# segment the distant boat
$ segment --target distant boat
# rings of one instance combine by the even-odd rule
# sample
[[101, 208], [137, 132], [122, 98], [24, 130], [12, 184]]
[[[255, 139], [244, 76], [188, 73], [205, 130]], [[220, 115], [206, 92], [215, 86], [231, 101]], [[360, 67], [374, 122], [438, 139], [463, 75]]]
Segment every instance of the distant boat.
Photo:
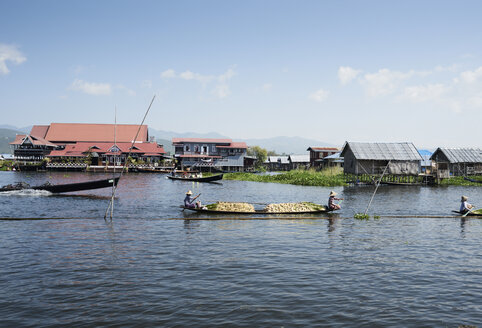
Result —
[[204, 177], [189, 177], [173, 176], [169, 175], [167, 176], [169, 179], [176, 180], [190, 181], [201, 182], [211, 182], [221, 180], [223, 179], [223, 174], [219, 174], [217, 175], [210, 176]]
[[32, 187], [25, 183], [20, 183], [13, 185], [7, 185], [0, 188], [0, 192], [14, 191], [25, 190], [40, 190], [47, 191], [53, 193], [60, 193], [80, 191], [110, 187], [117, 184], [119, 180], [119, 176], [115, 178], [107, 179], [90, 181], [74, 183], [53, 185], [48, 183], [46, 184]]

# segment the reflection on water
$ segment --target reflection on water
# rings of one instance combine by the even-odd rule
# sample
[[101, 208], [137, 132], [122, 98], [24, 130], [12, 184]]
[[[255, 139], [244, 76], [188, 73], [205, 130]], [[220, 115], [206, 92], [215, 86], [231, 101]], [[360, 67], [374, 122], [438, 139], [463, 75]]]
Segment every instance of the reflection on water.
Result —
[[[112, 192], [109, 188], [65, 195], [43, 197], [18, 195], [0, 196], [1, 217], [91, 217], [95, 219], [24, 221], [0, 221], [0, 314], [2, 326], [55, 326], [224, 327], [228, 326], [351, 327], [456, 327], [460, 324], [476, 325], [482, 323], [480, 276], [482, 269], [482, 220], [475, 218], [383, 218], [379, 220], [354, 220], [352, 214], [365, 210], [374, 187], [339, 187], [334, 189], [344, 200], [341, 211], [322, 217], [291, 216], [280, 221], [277, 214], [265, 220], [193, 220], [204, 216], [194, 213], [182, 212], [179, 207], [188, 188], [208, 199], [232, 199], [238, 201], [272, 203], [307, 201], [325, 204], [331, 188], [297, 186], [231, 181], [215, 184], [188, 183], [168, 180], [162, 175], [128, 174], [121, 180], [116, 199], [114, 221], [106, 222], [102, 219]], [[370, 210], [371, 214], [406, 215], [445, 215], [458, 206], [460, 194], [477, 195], [479, 189], [472, 187], [443, 187], [437, 188], [380, 186]], [[23, 180], [33, 185], [46, 179], [46, 173], [0, 173], [0, 185]], [[71, 173], [69, 177], [48, 173], [55, 181], [78, 180], [102, 176]]]

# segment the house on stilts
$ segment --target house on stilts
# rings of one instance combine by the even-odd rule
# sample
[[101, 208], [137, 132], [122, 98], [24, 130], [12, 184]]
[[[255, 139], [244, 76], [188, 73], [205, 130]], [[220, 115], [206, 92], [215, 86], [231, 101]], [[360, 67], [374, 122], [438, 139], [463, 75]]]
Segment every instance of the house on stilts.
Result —
[[399, 178], [401, 177], [418, 176], [421, 171], [421, 164], [422, 158], [413, 143], [408, 142], [390, 143], [373, 143], [351, 142], [347, 141], [343, 147], [340, 156], [344, 158], [344, 172], [360, 176], [367, 175], [365, 176], [381, 175], [385, 172], [386, 175]]
[[434, 164], [436, 175], [438, 179], [449, 178], [452, 176], [457, 176], [478, 175], [482, 174], [482, 150], [478, 148], [444, 148], [440, 147], [432, 154], [431, 159]]

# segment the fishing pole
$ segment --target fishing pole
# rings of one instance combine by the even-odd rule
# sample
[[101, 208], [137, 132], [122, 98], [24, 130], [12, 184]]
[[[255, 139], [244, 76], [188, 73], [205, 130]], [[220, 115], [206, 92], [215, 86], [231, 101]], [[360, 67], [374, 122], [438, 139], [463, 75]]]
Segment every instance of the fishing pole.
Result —
[[[115, 185], [112, 192], [112, 197], [107, 208], [104, 216], [104, 220], [106, 220], [109, 209], [113, 208], [114, 199], [117, 186], [126, 168], [128, 161], [128, 159], [130, 156], [134, 147], [134, 145], [140, 132], [140, 130], [150, 110], [156, 96], [157, 95], [154, 95], [151, 101], [139, 126], [136, 134], [134, 139], [132, 141], [131, 147], [130, 147], [128, 155], [126, 157], [125, 162], [122, 168], [120, 175], [119, 175], [117, 183], [115, 183], [115, 179], [114, 178], [114, 183]], [[112, 219], [112, 214], [111, 216], [111, 221]]]

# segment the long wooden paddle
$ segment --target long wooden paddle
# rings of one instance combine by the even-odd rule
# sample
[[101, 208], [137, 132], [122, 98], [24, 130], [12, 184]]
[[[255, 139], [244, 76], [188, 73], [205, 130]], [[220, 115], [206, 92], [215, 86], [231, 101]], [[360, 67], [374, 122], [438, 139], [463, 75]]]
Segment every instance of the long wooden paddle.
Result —
[[474, 210], [475, 206], [472, 207], [472, 208], [468, 210], [465, 214], [462, 215], [462, 217], [465, 217]]

